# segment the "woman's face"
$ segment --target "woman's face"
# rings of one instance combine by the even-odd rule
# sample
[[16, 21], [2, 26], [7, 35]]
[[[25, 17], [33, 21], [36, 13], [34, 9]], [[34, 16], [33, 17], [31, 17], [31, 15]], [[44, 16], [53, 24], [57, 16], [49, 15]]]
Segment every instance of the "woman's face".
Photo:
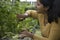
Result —
[[43, 4], [41, 4], [38, 0], [37, 3], [36, 7], [38, 12], [41, 13], [46, 11], [46, 7], [43, 6]]

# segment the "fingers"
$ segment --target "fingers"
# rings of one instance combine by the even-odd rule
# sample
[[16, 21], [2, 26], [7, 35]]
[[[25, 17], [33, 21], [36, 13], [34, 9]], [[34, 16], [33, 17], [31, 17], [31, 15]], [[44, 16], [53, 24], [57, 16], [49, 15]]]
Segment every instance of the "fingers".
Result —
[[20, 33], [23, 34], [27, 36], [28, 37], [29, 36], [29, 32], [26, 30]]
[[25, 36], [28, 32], [27, 31], [23, 31], [22, 33], [21, 31], [21, 34], [25, 34]]
[[23, 15], [21, 14], [17, 14], [17, 18], [23, 18]]
[[16, 16], [19, 21], [23, 21], [25, 19], [23, 14], [17, 14]]
[[24, 39], [22, 38], [27, 37], [27, 35], [21, 34], [20, 33], [19, 38]]

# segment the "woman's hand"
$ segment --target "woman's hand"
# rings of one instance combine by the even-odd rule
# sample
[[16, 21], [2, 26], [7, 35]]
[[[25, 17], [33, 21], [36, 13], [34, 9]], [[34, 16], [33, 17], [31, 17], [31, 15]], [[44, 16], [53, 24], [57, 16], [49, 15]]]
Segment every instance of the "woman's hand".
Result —
[[28, 13], [27, 15], [25, 14], [17, 14], [17, 18], [20, 20], [23, 20], [28, 17]]
[[21, 20], [25, 18], [25, 15], [21, 14], [17, 14], [17, 18]]
[[22, 34], [21, 38], [28, 37], [29, 37], [33, 38], [33, 34], [29, 32], [27, 31], [29, 30], [23, 30], [25, 31], [21, 32], [21, 36]]
[[18, 20], [21, 21], [22, 21], [27, 17], [23, 14], [18, 14], [16, 15]]

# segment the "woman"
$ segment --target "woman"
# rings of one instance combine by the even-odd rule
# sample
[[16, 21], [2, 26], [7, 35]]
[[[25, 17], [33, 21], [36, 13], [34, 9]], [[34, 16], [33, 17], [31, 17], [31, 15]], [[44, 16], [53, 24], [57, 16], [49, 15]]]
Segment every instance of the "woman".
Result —
[[[29, 10], [25, 12], [24, 16], [25, 19], [25, 17], [29, 17], [30, 16], [39, 20], [41, 32], [42, 36], [47, 37], [49, 36], [50, 26], [50, 25], [47, 20], [48, 16], [47, 18], [47, 14], [46, 14], [49, 7], [43, 6], [38, 0], [37, 3], [37, 11], [35, 10]], [[22, 15], [20, 14], [18, 17], [20, 18]], [[36, 36], [35, 36], [36, 38], [38, 37]], [[27, 33], [26, 32], [26, 34], [27, 34]], [[22, 18], [23, 18], [23, 17], [22, 17]]]
[[[49, 4], [45, 2], [44, 2], [44, 0], [42, 0], [40, 1], [40, 0], [37, 1], [39, 3], [37, 3], [38, 5], [37, 5], [38, 13], [40, 13], [39, 16], [40, 19], [39, 18], [40, 26], [41, 26], [41, 31], [43, 35], [42, 37], [38, 37], [39, 36], [34, 35], [26, 31], [23, 32], [21, 32], [26, 35], [27, 34], [30, 37], [34, 38], [34, 40], [60, 40], [60, 32], [59, 31], [60, 30], [59, 26], [60, 26], [60, 19], [59, 18], [60, 16], [59, 16], [60, 11], [59, 10], [60, 10], [60, 6], [58, 5], [60, 2], [59, 0], [53, 0], [51, 4], [50, 3]], [[43, 14], [43, 12], [46, 12], [47, 9], [49, 9], [48, 11], [50, 12], [48, 12], [48, 27], [47, 24], [46, 25], [44, 25], [44, 15], [42, 15]], [[48, 35], [46, 36], [46, 33], [45, 32], [47, 32]], [[49, 31], [44, 31], [48, 29]], [[52, 4], [53, 2], [54, 1], [54, 4]], [[50, 6], [53, 5], [53, 6]], [[42, 9], [40, 10], [40, 9]], [[42, 11], [42, 10], [44, 10]], [[46, 29], [46, 28], [48, 28]], [[45, 0], [46, 1], [46, 0]], [[41, 2], [41, 3], [40, 3]], [[59, 9], [59, 10], [58, 10]], [[51, 11], [50, 11], [51, 10]], [[41, 13], [42, 13], [42, 14]], [[45, 13], [44, 13], [45, 14]], [[47, 26], [47, 27], [46, 26]]]
[[[22, 32], [22, 34], [25, 34], [31, 37], [35, 40], [40, 40], [44, 39], [45, 40], [47, 37], [48, 38], [50, 30], [50, 28], [51, 24], [49, 22], [48, 24], [47, 18], [48, 18], [46, 13], [49, 8], [48, 6], [44, 4], [43, 6], [42, 2], [41, 4], [39, 0], [37, 0], [37, 11], [35, 10], [30, 10], [26, 11], [25, 15], [24, 13], [25, 17], [24, 15], [23, 18], [28, 17], [30, 16], [39, 20], [41, 32], [42, 36], [40, 37], [35, 35], [31, 33], [26, 31]], [[17, 16], [19, 17], [23, 16], [21, 15]], [[45, 36], [46, 38], [44, 38]]]

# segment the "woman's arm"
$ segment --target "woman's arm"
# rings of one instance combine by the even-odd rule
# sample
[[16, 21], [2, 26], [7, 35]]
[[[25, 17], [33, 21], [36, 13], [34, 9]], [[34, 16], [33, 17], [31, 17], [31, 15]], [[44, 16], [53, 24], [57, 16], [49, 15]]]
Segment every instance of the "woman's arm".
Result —
[[46, 37], [34, 35], [33, 38], [35, 40], [47, 40], [47, 38]]
[[24, 20], [25, 18], [30, 17], [37, 19], [38, 15], [37, 11], [35, 10], [28, 10], [23, 14], [17, 14], [17, 18], [20, 20]]
[[50, 23], [47, 23], [45, 27], [44, 25], [44, 29], [40, 32], [42, 32], [42, 36], [43, 36], [48, 38], [50, 33], [51, 25]]
[[38, 18], [38, 14], [36, 10], [27, 10], [24, 15], [26, 15], [33, 18]]
[[[51, 24], [49, 22], [48, 24], [47, 15], [46, 16], [43, 14], [39, 14], [38, 18], [40, 25], [40, 29], [42, 36], [49, 38], [48, 37], [50, 32], [51, 26]], [[45, 21], [45, 20], [46, 20], [47, 21]], [[46, 25], [45, 23], [46, 22]]]

